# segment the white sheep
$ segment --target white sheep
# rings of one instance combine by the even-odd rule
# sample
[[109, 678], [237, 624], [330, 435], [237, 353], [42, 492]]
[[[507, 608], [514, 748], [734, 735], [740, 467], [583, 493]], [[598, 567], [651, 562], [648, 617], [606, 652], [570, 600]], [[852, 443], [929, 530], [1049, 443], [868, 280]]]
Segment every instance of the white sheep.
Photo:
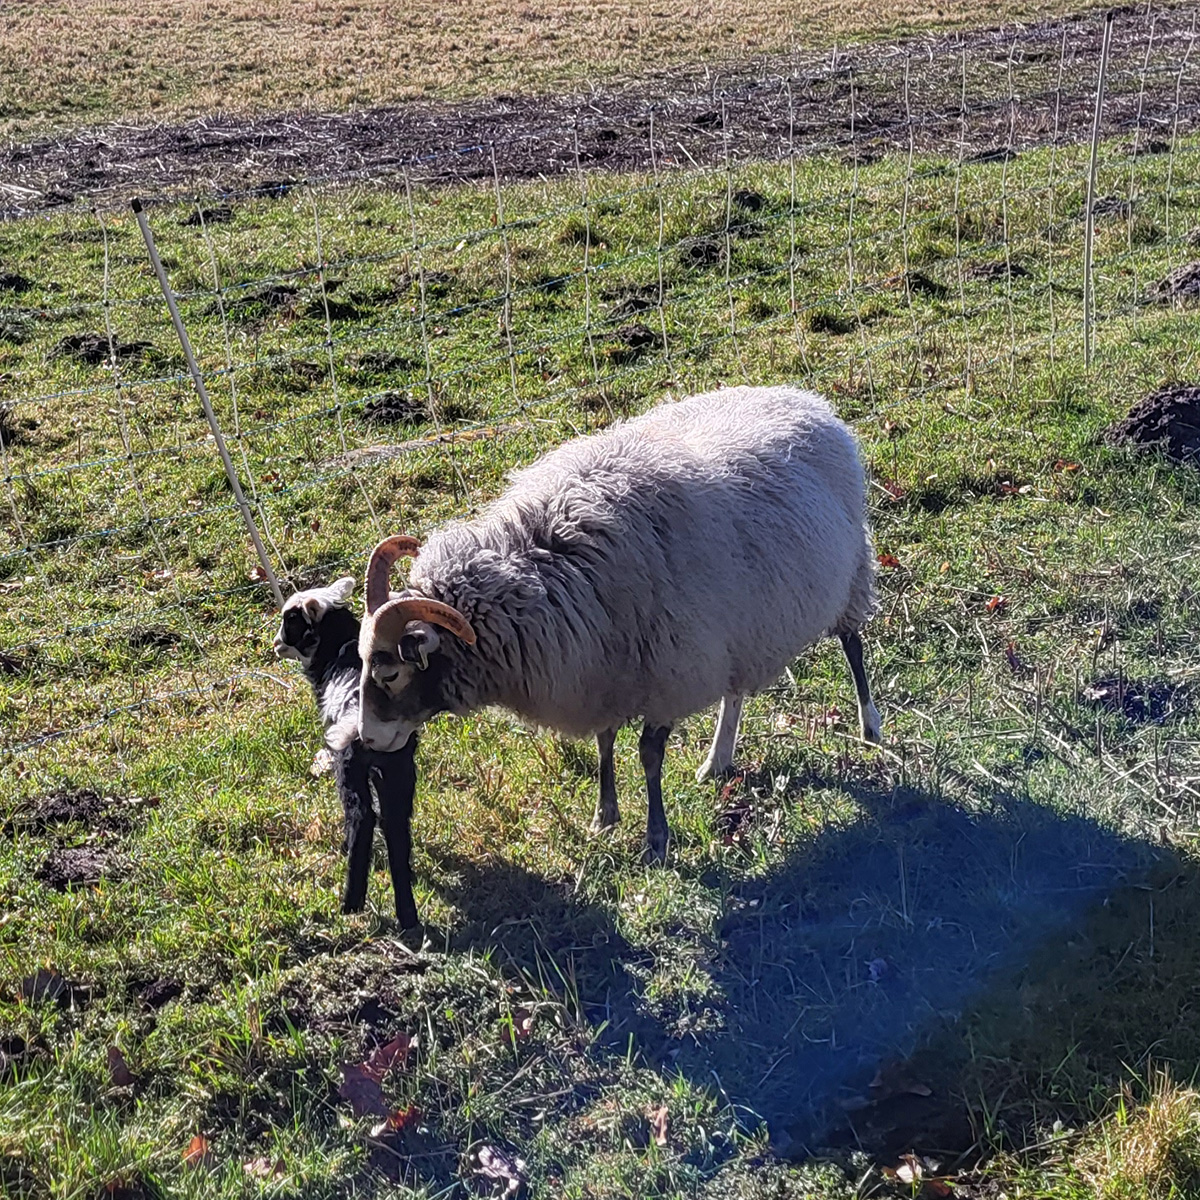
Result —
[[860, 630], [872, 611], [875, 560], [865, 521], [865, 483], [855, 439], [821, 396], [800, 389], [779, 386], [728, 388], [656, 407], [640, 417], [568, 442], [513, 475], [510, 486], [480, 516], [442, 527], [421, 548], [406, 591], [388, 600], [388, 573], [397, 556], [416, 552], [413, 539], [391, 538], [377, 546], [368, 568], [359, 723], [361, 742], [382, 752], [400, 746], [430, 717], [445, 710], [461, 716], [493, 704], [569, 736], [597, 735], [601, 760], [598, 825], [618, 819], [611, 749], [617, 728], [637, 716], [645, 720], [639, 746], [649, 796], [647, 843], [651, 859], [665, 858], [668, 830], [661, 798], [661, 767], [666, 738], [676, 721], [721, 701], [716, 735], [701, 774], [723, 771], [731, 761], [743, 697], [769, 685], [804, 648], [826, 634], [839, 636], [854, 678], [863, 738], [879, 741], [880, 721], [864, 671]]

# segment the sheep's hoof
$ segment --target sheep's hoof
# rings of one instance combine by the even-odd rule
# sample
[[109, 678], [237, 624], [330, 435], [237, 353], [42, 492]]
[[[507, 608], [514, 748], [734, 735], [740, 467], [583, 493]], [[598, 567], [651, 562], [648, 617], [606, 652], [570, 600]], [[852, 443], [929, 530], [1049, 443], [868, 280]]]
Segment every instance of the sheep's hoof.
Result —
[[862, 733], [864, 740], [874, 744], [882, 744], [881, 719], [878, 711], [872, 702], [864, 713]]
[[730, 776], [734, 771], [732, 762], [724, 763], [718, 763], [710, 757], [697, 770], [695, 776], [696, 780], [701, 783], [711, 779], [715, 780]]
[[413, 924], [406, 926], [397, 921], [397, 931], [394, 939], [402, 949], [409, 952], [422, 950], [431, 944], [424, 926], [420, 921], [416, 920]]
[[590, 834], [598, 835], [612, 830], [619, 823], [619, 814], [615, 812], [608, 813], [597, 809], [589, 825]]
[[665, 865], [667, 857], [668, 834], [665, 830], [658, 836], [653, 833], [648, 833], [647, 842], [643, 856], [644, 863], [648, 866], [660, 866]]

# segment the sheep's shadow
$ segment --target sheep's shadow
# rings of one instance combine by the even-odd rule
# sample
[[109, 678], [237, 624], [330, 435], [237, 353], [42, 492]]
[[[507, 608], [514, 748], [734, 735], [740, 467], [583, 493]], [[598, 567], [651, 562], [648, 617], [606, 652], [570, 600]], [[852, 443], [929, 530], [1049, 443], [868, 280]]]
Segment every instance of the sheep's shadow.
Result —
[[[715, 1031], [679, 1038], [649, 1014], [640, 994], [648, 956], [619, 936], [610, 911], [575, 899], [569, 885], [559, 886], [510, 863], [453, 863], [451, 898], [463, 917], [453, 947], [488, 948], [504, 968], [528, 978], [572, 982], [573, 1000], [593, 1021], [605, 1020], [615, 1049], [626, 1050], [631, 1033], [646, 1059], [719, 1090], [751, 1125], [763, 1120], [778, 1151], [796, 1156], [849, 1141], [881, 1155], [899, 1152], [918, 1140], [927, 1149], [966, 1151], [977, 1133], [952, 1075], [967, 1058], [990, 1050], [966, 1043], [979, 1033], [964, 1016], [983, 1003], [1024, 1021], [1029, 979], [1056, 971], [1056, 946], [1083, 930], [1100, 907], [1142, 885], [1157, 869], [1191, 881], [1195, 872], [1169, 851], [1080, 817], [1000, 795], [971, 810], [917, 791], [877, 790], [844, 784], [861, 811], [858, 821], [823, 832], [768, 875], [731, 882], [717, 950], [708, 966], [717, 993]], [[914, 1078], [903, 1060], [936, 1042], [941, 1066]], [[1187, 887], [1177, 928], [1181, 939], [1193, 925], [1200, 887]], [[1048, 1058], [1074, 1052], [1065, 1035], [1037, 1047]], [[1178, 999], [1164, 995], [1159, 1028], [1178, 1021]], [[1094, 1045], [1083, 1051], [1108, 1062], [1114, 1046]], [[1013, 986], [1014, 972], [1024, 972], [1021, 988]]]

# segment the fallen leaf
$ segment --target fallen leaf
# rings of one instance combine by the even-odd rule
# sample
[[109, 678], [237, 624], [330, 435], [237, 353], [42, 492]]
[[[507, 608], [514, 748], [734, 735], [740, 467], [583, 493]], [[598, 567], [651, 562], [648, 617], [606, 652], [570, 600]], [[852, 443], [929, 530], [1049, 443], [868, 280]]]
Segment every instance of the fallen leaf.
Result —
[[315, 533], [320, 531], [321, 523], [318, 518], [314, 518], [311, 523], [310, 526], [311, 531]]
[[885, 479], [881, 481], [881, 486], [891, 501], [897, 502], [905, 497], [905, 490], [896, 482]]
[[415, 1040], [406, 1034], [400, 1034], [390, 1042], [376, 1048], [367, 1061], [371, 1068], [379, 1072], [379, 1078], [395, 1065], [405, 1066]]
[[524, 1160], [492, 1146], [484, 1144], [476, 1153], [477, 1164], [474, 1171], [478, 1176], [499, 1181], [505, 1184], [504, 1196], [516, 1195], [524, 1183], [523, 1173], [525, 1166]]
[[343, 1078], [338, 1090], [339, 1096], [350, 1103], [355, 1117], [374, 1116], [387, 1116], [388, 1110], [382, 1090], [379, 1076], [375, 1074], [367, 1064], [343, 1064], [342, 1069]]
[[243, 1163], [243, 1169], [246, 1175], [260, 1179], [281, 1179], [287, 1171], [282, 1159], [279, 1159], [273, 1164], [263, 1156]]
[[522, 1040], [530, 1036], [534, 1019], [534, 1013], [530, 1010], [523, 1008], [518, 1008], [512, 1012], [512, 1034], [515, 1039]]
[[895, 1176], [899, 1181], [910, 1185], [921, 1181], [923, 1177], [923, 1168], [919, 1159], [915, 1155], [907, 1154], [902, 1156], [901, 1163], [895, 1170]]
[[670, 1118], [667, 1106], [663, 1105], [656, 1109], [647, 1112], [653, 1139], [657, 1146], [666, 1146], [668, 1141], [669, 1122]]
[[990, 614], [1001, 611], [1007, 606], [1007, 598], [1002, 595], [993, 595], [985, 604], [986, 609]]
[[385, 1120], [372, 1127], [369, 1135], [373, 1138], [380, 1138], [389, 1134], [400, 1132], [419, 1117], [419, 1111], [416, 1106], [411, 1105], [404, 1109], [398, 1109], [389, 1114]]
[[206, 1168], [213, 1165], [213, 1160], [208, 1139], [201, 1134], [197, 1134], [191, 1140], [183, 1153], [183, 1160], [186, 1165], [192, 1168]]
[[1080, 470], [1080, 464], [1059, 458], [1054, 465], [1054, 470], [1068, 472], [1074, 472]]
[[895, 555], [888, 553], [878, 555], [878, 561], [880, 565], [889, 568], [899, 568], [901, 565], [900, 561]]
[[924, 1181], [923, 1194], [933, 1197], [937, 1200], [943, 1200], [954, 1195], [954, 1188], [951, 1180], [940, 1178], [929, 1178]]
[[264, 568], [260, 565], [256, 565], [248, 574], [249, 581], [257, 583], [263, 583], [268, 581], [268, 576]]
[[397, 1065], [405, 1066], [415, 1040], [406, 1034], [401, 1034], [392, 1041], [376, 1048], [365, 1062], [357, 1064], [342, 1064], [343, 1079], [337, 1093], [350, 1103], [355, 1116], [389, 1116], [389, 1110], [383, 1095], [381, 1083], [388, 1070]]
[[123, 1054], [117, 1046], [111, 1044], [107, 1051], [107, 1063], [112, 1083], [117, 1087], [126, 1087], [133, 1084], [135, 1078], [129, 1067]]

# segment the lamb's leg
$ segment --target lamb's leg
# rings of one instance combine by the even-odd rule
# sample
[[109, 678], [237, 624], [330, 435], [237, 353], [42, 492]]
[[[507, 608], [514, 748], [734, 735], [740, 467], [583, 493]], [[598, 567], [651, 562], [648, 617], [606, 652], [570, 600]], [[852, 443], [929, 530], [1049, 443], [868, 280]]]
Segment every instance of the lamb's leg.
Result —
[[661, 863], [665, 862], [669, 833], [663, 805], [661, 787], [661, 772], [666, 742], [670, 732], [670, 726], [651, 726], [648, 722], [644, 727], [639, 743], [639, 755], [645, 773], [648, 799], [647, 840], [647, 861]]
[[599, 757], [599, 801], [592, 823], [592, 832], [598, 832], [613, 826], [619, 822], [619, 813], [615, 779], [614, 750], [616, 730], [605, 730], [596, 735]]
[[402, 929], [412, 929], [420, 923], [411, 884], [411, 819], [416, 786], [415, 758], [411, 747], [386, 756], [377, 776], [377, 791], [380, 807], [380, 818], [388, 853], [389, 867], [393, 888], [397, 921]]
[[881, 742], [881, 721], [880, 716], [873, 702], [863, 660], [863, 647], [860, 634], [857, 631], [838, 635], [852, 674], [856, 690], [862, 736], [865, 740], [875, 743]]
[[730, 771], [732, 766], [744, 696], [730, 694], [721, 699], [713, 741], [706, 760], [696, 773], [697, 781], [718, 777]]
[[343, 807], [347, 865], [342, 907], [343, 913], [362, 912], [366, 901], [375, 822], [369, 780], [369, 765], [358, 746], [352, 746], [334, 754], [334, 769], [338, 791]]

